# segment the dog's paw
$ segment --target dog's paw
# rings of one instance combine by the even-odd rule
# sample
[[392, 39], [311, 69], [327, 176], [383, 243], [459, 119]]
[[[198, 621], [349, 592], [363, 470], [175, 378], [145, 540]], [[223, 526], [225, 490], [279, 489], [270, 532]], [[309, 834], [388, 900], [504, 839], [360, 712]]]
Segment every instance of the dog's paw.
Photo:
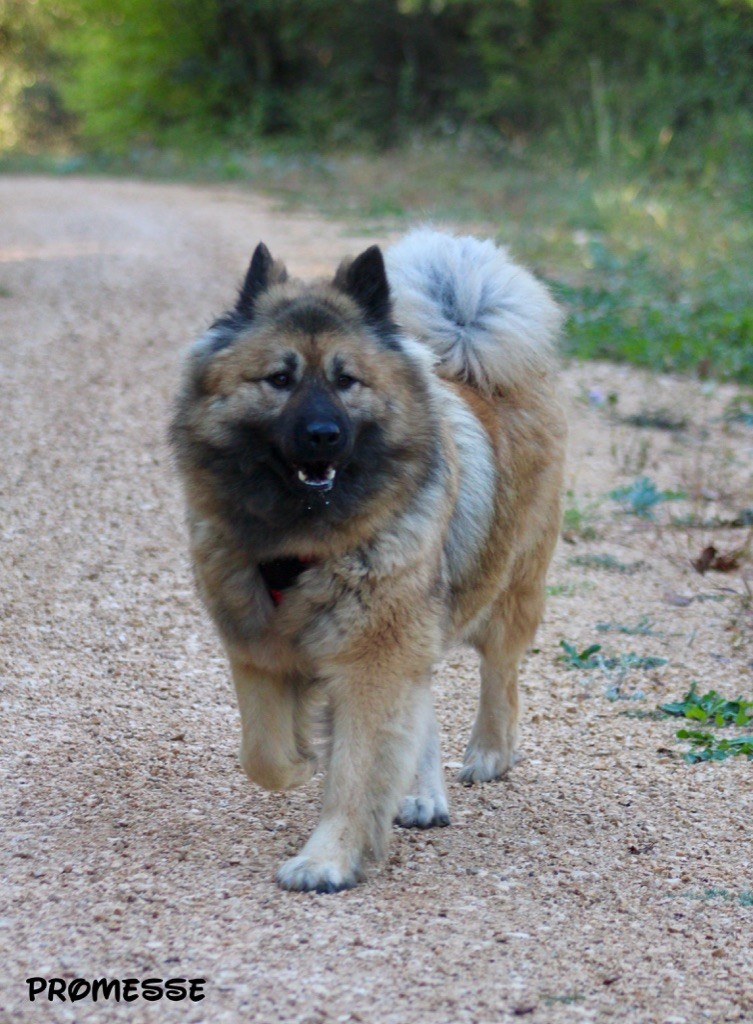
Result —
[[342, 865], [336, 859], [320, 858], [303, 853], [285, 862], [277, 872], [277, 882], [284, 889], [296, 891], [314, 891], [320, 893], [333, 893], [352, 888], [361, 880], [361, 872], [355, 868]]
[[447, 802], [442, 794], [434, 796], [406, 796], [402, 801], [395, 820], [397, 824], [405, 828], [419, 828], [444, 827], [450, 824], [449, 810]]
[[476, 782], [484, 782], [498, 779], [506, 775], [515, 762], [516, 758], [513, 749], [504, 751], [496, 750], [486, 750], [479, 747], [469, 746], [464, 758], [464, 764], [457, 777], [460, 782], [466, 785], [470, 785]]

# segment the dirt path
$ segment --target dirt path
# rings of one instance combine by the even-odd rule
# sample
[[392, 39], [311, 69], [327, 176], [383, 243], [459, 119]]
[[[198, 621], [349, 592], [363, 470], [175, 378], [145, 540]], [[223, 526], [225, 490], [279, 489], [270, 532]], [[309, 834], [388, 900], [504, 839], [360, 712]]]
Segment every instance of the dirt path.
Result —
[[[605, 494], [640, 475], [699, 496], [672, 509], [729, 517], [753, 502], [753, 428], [718, 420], [733, 391], [647, 378], [608, 366], [570, 369], [565, 380], [573, 401], [571, 540], [557, 554], [546, 623], [524, 667], [523, 759], [506, 783], [451, 790], [453, 828], [429, 833], [395, 832], [389, 861], [364, 887], [333, 897], [281, 893], [272, 882], [276, 864], [299, 847], [315, 823], [320, 783], [288, 796], [264, 794], [247, 783], [236, 762], [237, 720], [223, 658], [194, 595], [186, 558], [181, 508], [163, 437], [181, 349], [227, 302], [253, 245], [261, 237], [301, 275], [325, 271], [362, 241], [312, 217], [279, 215], [266, 200], [232, 191], [103, 181], [0, 178], [0, 522], [3, 826], [0, 902], [0, 1004], [6, 1021], [366, 1022], [376, 1024], [614, 1021], [659, 1023], [753, 1021], [753, 763], [741, 758], [690, 767], [680, 760], [675, 721], [628, 716], [684, 694], [691, 682], [753, 697], [753, 646], [740, 573], [699, 575], [687, 563], [711, 539], [724, 549], [741, 542], [744, 532], [663, 528], [669, 505], [660, 506], [656, 524], [623, 514]], [[206, 977], [203, 1002], [28, 1003], [26, 977]], [[462, 756], [476, 695], [473, 660], [453, 653], [437, 676], [447, 775]], [[669, 663], [652, 671], [571, 671], [557, 661], [563, 637], [579, 647], [599, 641], [610, 654], [663, 655]], [[689, 417], [682, 433], [615, 426], [605, 410], [577, 400], [587, 388], [617, 391], [621, 413], [662, 405]], [[598, 621], [635, 626], [643, 615], [654, 623], [649, 636], [596, 631]], [[571, 560], [611, 555], [586, 567]]]

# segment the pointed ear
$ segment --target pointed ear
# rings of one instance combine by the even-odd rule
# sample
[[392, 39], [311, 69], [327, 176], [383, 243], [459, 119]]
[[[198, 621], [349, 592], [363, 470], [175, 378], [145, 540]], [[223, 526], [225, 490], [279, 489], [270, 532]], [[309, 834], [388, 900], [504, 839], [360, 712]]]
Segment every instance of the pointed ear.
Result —
[[271, 284], [284, 282], [287, 278], [287, 272], [283, 264], [274, 261], [266, 245], [261, 241], [255, 249], [235, 306], [235, 311], [248, 318], [252, 317], [256, 301], [259, 295], [267, 289]]
[[334, 279], [334, 284], [352, 298], [362, 309], [368, 322], [375, 324], [383, 324], [391, 321], [391, 311], [390, 292], [383, 256], [379, 246], [373, 245], [349, 263], [343, 261]]

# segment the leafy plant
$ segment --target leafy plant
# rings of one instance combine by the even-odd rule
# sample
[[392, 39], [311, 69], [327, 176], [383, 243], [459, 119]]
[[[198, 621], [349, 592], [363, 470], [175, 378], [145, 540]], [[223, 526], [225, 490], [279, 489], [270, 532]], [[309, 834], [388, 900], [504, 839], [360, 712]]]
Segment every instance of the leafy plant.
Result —
[[601, 645], [597, 644], [590, 645], [581, 652], [578, 652], [576, 646], [562, 639], [559, 646], [563, 649], [564, 653], [560, 658], [569, 668], [592, 669], [599, 667], [601, 661], [595, 657], [602, 650]]
[[690, 890], [680, 894], [686, 899], [696, 901], [710, 901], [719, 899], [725, 902], [737, 902], [740, 906], [747, 907], [753, 906], [753, 891], [749, 890], [743, 890], [736, 894], [729, 891], [728, 889], [720, 887], [706, 887], [702, 891]]
[[653, 622], [648, 616], [644, 614], [638, 620], [634, 626], [630, 626], [616, 622], [600, 622], [595, 625], [598, 632], [614, 632], [629, 635], [657, 636], [661, 634], [653, 629]]
[[728, 423], [739, 423], [749, 426], [753, 426], [753, 395], [747, 394], [741, 394], [734, 397], [726, 406], [723, 415], [724, 421]]
[[596, 511], [599, 503], [594, 502], [584, 505], [577, 504], [573, 490], [567, 490], [567, 496], [568, 502], [563, 513], [562, 536], [566, 541], [573, 542], [577, 539], [592, 540], [598, 536], [595, 525], [597, 518]]
[[[753, 702], [741, 697], [728, 701], [713, 690], [700, 695], [694, 682], [682, 701], [664, 703], [658, 707], [664, 714], [719, 727], [730, 725], [745, 727], [753, 723]], [[690, 764], [706, 761], [722, 761], [731, 756], [744, 756], [753, 761], [753, 735], [736, 736], [732, 738], [720, 737], [713, 732], [681, 729], [676, 732], [676, 738], [690, 741], [690, 749], [683, 754], [683, 759]]]
[[619, 671], [623, 673], [632, 668], [647, 670], [653, 669], [667, 664], [667, 658], [655, 656], [640, 656], [633, 652], [612, 656], [606, 656], [600, 653], [603, 648], [598, 644], [591, 645], [579, 653], [575, 645], [569, 643], [563, 639], [559, 643], [565, 653], [559, 658], [568, 667], [589, 670], [600, 669], [606, 672]]
[[650, 428], [673, 432], [679, 432], [685, 430], [688, 424], [687, 418], [663, 407], [652, 409], [644, 409], [634, 414], [623, 417], [621, 422], [637, 428]]
[[618, 488], [610, 492], [609, 496], [621, 503], [626, 511], [642, 518], [649, 519], [653, 518], [653, 509], [655, 505], [665, 501], [684, 499], [688, 496], [684, 491], [659, 491], [654, 483], [650, 478], [643, 476], [636, 479], [632, 484]]
[[634, 562], [629, 564], [621, 562], [612, 555], [606, 554], [587, 553], [583, 555], [574, 556], [567, 561], [569, 565], [586, 568], [601, 569], [626, 574], [633, 574], [641, 569], [645, 564], [641, 561]]
[[545, 594], [549, 597], [555, 597], [559, 596], [570, 597], [574, 596], [579, 593], [585, 593], [594, 589], [594, 585], [588, 581], [580, 581], [576, 583], [566, 583], [547, 585]]
[[731, 725], [746, 726], [753, 721], [753, 702], [739, 697], [730, 701], [720, 696], [714, 689], [701, 696], [697, 691], [696, 683], [694, 682], [682, 701], [664, 703], [659, 706], [661, 711], [670, 716], [682, 717], [703, 723], [712, 723], [717, 726]]
[[680, 729], [676, 734], [679, 739], [687, 739], [691, 744], [691, 749], [683, 753], [683, 760], [690, 764], [706, 761], [722, 761], [731, 756], [747, 756], [748, 760], [753, 760], [753, 735], [739, 736], [728, 739], [720, 738], [713, 733]]

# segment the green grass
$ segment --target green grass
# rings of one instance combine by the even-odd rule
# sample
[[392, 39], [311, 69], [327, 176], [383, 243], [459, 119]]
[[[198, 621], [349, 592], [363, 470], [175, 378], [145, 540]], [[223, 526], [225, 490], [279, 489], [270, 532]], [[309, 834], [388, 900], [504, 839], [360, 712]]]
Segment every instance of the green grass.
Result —
[[753, 315], [749, 271], [753, 261], [753, 216], [749, 189], [729, 187], [715, 178], [651, 177], [645, 172], [612, 166], [577, 167], [566, 152], [552, 146], [490, 153], [479, 140], [461, 132], [443, 142], [416, 136], [412, 144], [393, 152], [310, 153], [285, 143], [234, 149], [220, 143], [173, 150], [135, 149], [121, 158], [72, 154], [56, 158], [9, 155], [0, 160], [0, 170], [122, 175], [203, 182], [229, 182], [274, 196], [285, 210], [312, 208], [376, 236], [425, 219], [449, 223], [492, 235], [549, 280], [571, 316], [564, 349], [574, 356], [631, 362], [655, 370], [677, 370], [753, 383]]

